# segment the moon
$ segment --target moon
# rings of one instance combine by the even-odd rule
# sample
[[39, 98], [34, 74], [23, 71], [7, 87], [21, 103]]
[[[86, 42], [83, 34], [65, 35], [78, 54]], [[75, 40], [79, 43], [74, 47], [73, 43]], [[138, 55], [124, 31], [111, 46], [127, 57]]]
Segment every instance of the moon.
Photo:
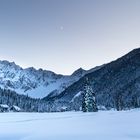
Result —
[[65, 28], [62, 26], [60, 26], [60, 30], [63, 30]]

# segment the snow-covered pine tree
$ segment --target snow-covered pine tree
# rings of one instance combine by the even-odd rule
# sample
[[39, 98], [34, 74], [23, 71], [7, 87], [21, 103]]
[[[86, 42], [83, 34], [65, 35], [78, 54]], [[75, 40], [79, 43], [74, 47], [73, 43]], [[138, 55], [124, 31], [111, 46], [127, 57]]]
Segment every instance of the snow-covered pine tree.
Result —
[[91, 86], [90, 86], [88, 78], [86, 78], [86, 82], [83, 93], [83, 96], [82, 109], [83, 112], [97, 112], [98, 110], [96, 103], [95, 95], [93, 91]]

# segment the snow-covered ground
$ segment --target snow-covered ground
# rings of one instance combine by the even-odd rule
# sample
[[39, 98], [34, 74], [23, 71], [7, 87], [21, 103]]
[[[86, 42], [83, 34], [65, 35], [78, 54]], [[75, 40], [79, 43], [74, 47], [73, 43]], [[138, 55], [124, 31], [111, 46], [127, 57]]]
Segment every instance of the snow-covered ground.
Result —
[[130, 111], [124, 111], [120, 112], [114, 111], [104, 111], [96, 113], [69, 112], [61, 113], [1, 113], [0, 116], [0, 140], [140, 140], [140, 110], [132, 110]]

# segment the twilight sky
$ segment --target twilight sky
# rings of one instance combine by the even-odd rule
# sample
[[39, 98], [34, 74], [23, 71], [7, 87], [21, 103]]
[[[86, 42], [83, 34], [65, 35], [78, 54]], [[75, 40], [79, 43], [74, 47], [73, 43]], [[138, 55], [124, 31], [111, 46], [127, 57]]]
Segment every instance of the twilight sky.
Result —
[[55, 73], [70, 74], [75, 70], [81, 67], [85, 69], [89, 69], [101, 64], [109, 62], [123, 55], [131, 50], [140, 46], [140, 0], [0, 0], [0, 60], [6, 60], [13, 61], [25, 68], [26, 67], [34, 66], [36, 69], [41, 68], [54, 71]]

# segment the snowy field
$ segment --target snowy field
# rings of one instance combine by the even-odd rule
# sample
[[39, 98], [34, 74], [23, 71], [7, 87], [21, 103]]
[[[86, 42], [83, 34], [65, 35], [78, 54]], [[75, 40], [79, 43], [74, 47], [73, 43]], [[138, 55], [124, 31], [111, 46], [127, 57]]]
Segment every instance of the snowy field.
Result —
[[140, 110], [132, 110], [130, 111], [124, 111], [120, 112], [114, 111], [104, 111], [96, 113], [69, 112], [61, 113], [1, 113], [0, 116], [0, 140], [140, 140]]

